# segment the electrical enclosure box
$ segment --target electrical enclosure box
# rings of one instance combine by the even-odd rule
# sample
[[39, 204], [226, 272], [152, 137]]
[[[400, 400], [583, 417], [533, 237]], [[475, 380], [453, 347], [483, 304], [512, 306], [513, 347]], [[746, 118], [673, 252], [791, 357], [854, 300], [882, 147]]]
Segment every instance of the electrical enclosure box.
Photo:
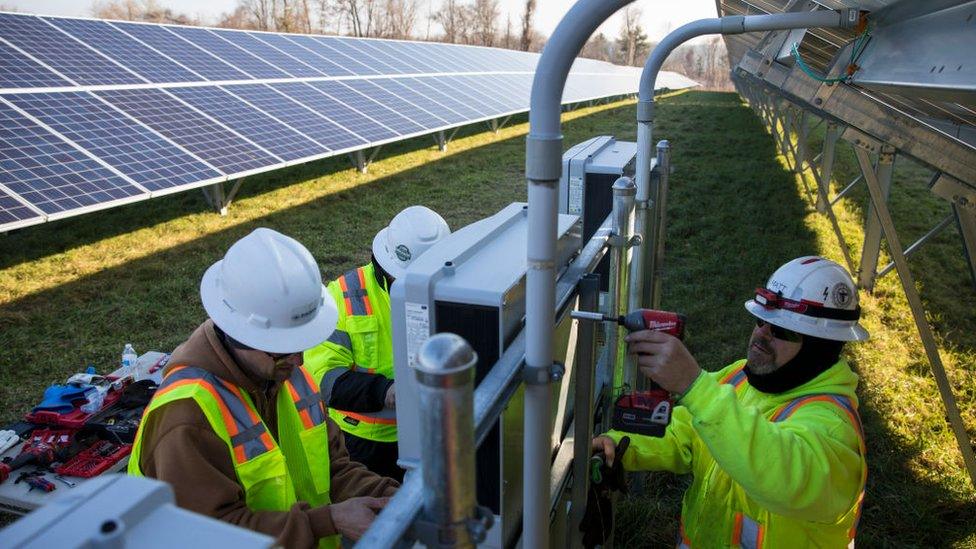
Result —
[[[422, 343], [434, 333], [449, 332], [463, 336], [478, 354], [475, 378], [476, 388], [523, 327], [526, 307], [527, 238], [528, 220], [526, 205], [514, 202], [496, 214], [452, 233], [413, 262], [391, 288], [391, 300], [397, 405], [399, 464], [407, 469], [419, 467], [421, 459], [418, 400], [415, 376], [411, 366]], [[495, 425], [480, 446], [476, 455], [477, 481], [477, 502], [490, 508], [500, 518], [486, 540], [487, 546], [508, 547], [521, 528], [522, 491], [521, 486], [523, 416], [523, 389], [519, 388]], [[579, 251], [581, 246], [578, 218], [574, 215], [559, 215], [556, 269], [558, 275]], [[562, 335], [568, 341], [571, 322], [567, 314], [562, 326], [557, 326], [557, 339]], [[568, 344], [560, 346], [559, 340], [554, 359], [562, 362]], [[554, 403], [558, 399], [559, 383], [553, 385]]]
[[[562, 158], [563, 166], [559, 189], [559, 212], [580, 216], [582, 227], [582, 237], [584, 242], [590, 239], [611, 211], [613, 202], [612, 185], [620, 176], [635, 177], [637, 144], [633, 142], [617, 141], [611, 136], [598, 136], [575, 145], [566, 151]], [[601, 290], [607, 291], [609, 276], [609, 254], [607, 254], [595, 270], [601, 277]]]

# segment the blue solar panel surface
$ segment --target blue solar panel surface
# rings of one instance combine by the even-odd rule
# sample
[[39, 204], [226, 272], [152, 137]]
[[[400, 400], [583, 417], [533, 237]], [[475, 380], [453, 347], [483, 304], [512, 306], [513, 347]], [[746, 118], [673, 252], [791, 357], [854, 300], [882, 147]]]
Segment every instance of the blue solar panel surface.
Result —
[[41, 216], [0, 188], [0, 226], [19, 224], [29, 220], [39, 220]]
[[329, 150], [340, 150], [365, 145], [368, 141], [318, 114], [313, 110], [300, 104], [277, 92], [270, 87], [262, 84], [229, 86], [227, 90], [295, 129], [314, 139]]
[[91, 20], [52, 18], [44, 19], [80, 41], [117, 61], [149, 81], [158, 83], [169, 82], [200, 81], [201, 78], [105, 22]]
[[244, 50], [227, 41], [214, 32], [203, 28], [181, 27], [168, 27], [167, 30], [189, 41], [254, 78], [263, 79], [288, 78], [289, 74], [276, 68]]
[[176, 96], [215, 119], [219, 122], [284, 160], [293, 160], [313, 156], [322, 152], [322, 147], [316, 142], [269, 116], [257, 110], [238, 98], [218, 87], [202, 87], [178, 88], [170, 90]]
[[25, 94], [6, 96], [11, 102], [84, 149], [90, 152], [151, 191], [192, 184], [201, 181], [215, 178], [221, 175], [152, 131], [142, 126], [88, 93], [80, 92]]
[[47, 214], [54, 214], [144, 194], [146, 193], [61, 139], [21, 114], [5, 103], [0, 104], [0, 183]]
[[249, 76], [198, 47], [160, 26], [132, 23], [111, 22], [112, 25], [198, 74], [208, 80], [247, 80]]
[[400, 135], [406, 135], [424, 131], [423, 127], [405, 116], [389, 108], [339, 81], [315, 81], [308, 84], [337, 100], [349, 106], [394, 130]]
[[393, 138], [397, 136], [396, 132], [347, 105], [328, 96], [305, 83], [277, 83], [270, 86], [276, 90], [301, 103], [312, 110], [326, 116], [335, 123], [354, 132], [358, 135], [371, 142], [378, 142]]
[[[42, 221], [228, 179], [526, 110], [537, 54], [449, 44], [312, 35], [299, 35], [0, 13], [0, 231]], [[637, 81], [634, 71], [591, 60], [578, 60], [573, 69], [589, 73], [568, 78], [564, 101], [633, 92]]]
[[5, 88], [38, 87], [57, 87], [70, 85], [70, 83], [5, 43], [0, 42], [0, 87]]
[[280, 163], [274, 157], [207, 117], [197, 112], [163, 91], [148, 89], [134, 90], [112, 90], [95, 92], [100, 96], [205, 161], [227, 174], [234, 174], [262, 168]]
[[0, 13], [0, 36], [11, 43], [75, 82], [84, 85], [144, 83], [144, 80], [77, 41], [41, 19]]

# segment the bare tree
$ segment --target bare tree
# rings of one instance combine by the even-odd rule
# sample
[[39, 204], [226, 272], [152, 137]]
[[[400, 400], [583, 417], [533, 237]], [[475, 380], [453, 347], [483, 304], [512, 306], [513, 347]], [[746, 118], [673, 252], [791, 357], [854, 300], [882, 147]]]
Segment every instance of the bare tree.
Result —
[[523, 51], [530, 51], [533, 36], [532, 21], [536, 6], [536, 0], [526, 0], [525, 7], [522, 19], [522, 30], [520, 48]]
[[98, 18], [140, 21], [158, 23], [171, 23], [189, 25], [199, 24], [198, 20], [184, 14], [174, 12], [170, 9], [162, 7], [156, 0], [101, 0], [93, 3], [91, 9], [93, 16]]
[[459, 0], [445, 0], [441, 6], [441, 10], [434, 15], [434, 20], [441, 24], [444, 30], [444, 41], [450, 43], [456, 43], [463, 42], [467, 32], [467, 20], [465, 6], [460, 3]]
[[643, 59], [649, 51], [649, 44], [647, 36], [640, 25], [641, 9], [631, 4], [623, 9], [620, 36], [617, 40], [621, 56], [620, 61], [629, 66], [634, 66]]
[[611, 61], [614, 59], [615, 49], [613, 44], [602, 32], [593, 36], [584, 46], [581, 52], [581, 56], [587, 58], [605, 61]]
[[497, 21], [500, 15], [499, 0], [475, 0], [472, 10], [473, 20], [473, 35], [476, 43], [486, 46], [494, 46], [497, 32]]
[[507, 16], [506, 27], [505, 33], [503, 39], [503, 47], [507, 49], [513, 49], [515, 42], [514, 36], [512, 30], [512, 18], [510, 12]]
[[410, 39], [413, 35], [413, 30], [416, 23], [418, 8], [417, 0], [386, 0], [385, 8], [386, 28], [384, 36], [397, 39]]

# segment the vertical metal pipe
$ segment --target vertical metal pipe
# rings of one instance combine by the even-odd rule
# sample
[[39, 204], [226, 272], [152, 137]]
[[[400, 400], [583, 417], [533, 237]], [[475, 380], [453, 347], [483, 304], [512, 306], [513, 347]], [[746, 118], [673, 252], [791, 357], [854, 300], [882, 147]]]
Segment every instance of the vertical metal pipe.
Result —
[[473, 547], [479, 540], [473, 538], [469, 526], [476, 515], [475, 486], [475, 449], [473, 407], [473, 384], [477, 355], [463, 338], [455, 334], [441, 333], [430, 337], [419, 349], [415, 371], [419, 399], [422, 470], [424, 485], [424, 519], [437, 530], [436, 544], [428, 541], [428, 546], [445, 547]]
[[[652, 270], [649, 262], [653, 254], [649, 252], [648, 247], [653, 245], [652, 230], [650, 226], [654, 221], [652, 210], [654, 204], [653, 199], [651, 172], [651, 156], [647, 154], [637, 154], [635, 179], [636, 187], [635, 233], [641, 236], [642, 241], [636, 249], [631, 272], [631, 283], [635, 290], [631, 294], [631, 301], [628, 305], [628, 309], [632, 310], [643, 307], [647, 303], [650, 292], [649, 280]], [[642, 146], [650, 147], [652, 129], [650, 121], [639, 121], [637, 130], [638, 151]]]
[[530, 98], [529, 133], [526, 142], [526, 174], [528, 185], [528, 225], [526, 295], [526, 375], [523, 464], [523, 529], [522, 546], [543, 549], [549, 546], [549, 485], [552, 451], [550, 445], [551, 390], [545, 376], [551, 369], [553, 354], [555, 283], [555, 252], [558, 192], [557, 185], [561, 172], [562, 138], [560, 124], [561, 98], [570, 68], [589, 36], [612, 14], [632, 0], [579, 0], [560, 22], [547, 43], [537, 65]]
[[655, 235], [654, 264], [653, 283], [650, 306], [655, 309], [660, 308], [662, 296], [662, 285], [664, 270], [668, 192], [669, 188], [670, 162], [671, 155], [669, 141], [661, 140], [657, 145], [657, 155], [659, 168], [658, 197], [655, 201]]
[[[629, 177], [620, 177], [613, 184], [611, 255], [611, 280], [609, 288], [609, 303], [611, 307], [608, 314], [615, 317], [626, 313], [629, 289], [628, 279], [631, 250], [630, 244], [633, 233], [633, 214], [637, 187]], [[623, 327], [616, 323], [606, 323], [610, 331], [607, 341], [613, 361], [609, 364], [613, 369], [613, 385], [614, 389], [627, 385], [634, 388], [636, 381], [636, 373], [629, 363], [623, 338], [626, 334]]]
[[[874, 286], [881, 245], [882, 229], [877, 213], [877, 206], [870, 200], [865, 218], [865, 233], [864, 242], [858, 275], [859, 286], [871, 292]], [[883, 145], [879, 154], [876, 171], [876, 175], [884, 200], [887, 201], [889, 197], [895, 156], [895, 149], [889, 145]], [[865, 178], [868, 179], [868, 174], [864, 173]]]
[[[582, 521], [586, 503], [589, 480], [590, 441], [593, 435], [593, 416], [594, 396], [596, 383], [595, 376], [596, 371], [595, 346], [596, 322], [577, 320], [577, 338], [576, 361], [574, 367], [576, 374], [574, 402], [574, 446], [573, 479], [571, 494], [571, 502], [567, 541], [578, 536], [579, 526]], [[596, 311], [598, 307], [600, 284], [600, 275], [591, 273], [584, 276], [578, 284], [579, 294], [579, 311]], [[566, 544], [571, 547], [575, 545]]]

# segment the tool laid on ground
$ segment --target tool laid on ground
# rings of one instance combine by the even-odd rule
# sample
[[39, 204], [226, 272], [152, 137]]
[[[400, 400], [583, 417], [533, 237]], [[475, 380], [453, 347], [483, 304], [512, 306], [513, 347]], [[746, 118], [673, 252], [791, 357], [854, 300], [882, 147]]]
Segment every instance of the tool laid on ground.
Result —
[[[652, 382], [649, 389], [641, 391], [625, 391], [615, 401], [611, 423], [612, 428], [631, 433], [659, 437], [663, 436], [670, 419], [674, 403], [669, 392]], [[682, 314], [674, 312], [648, 309], [639, 309], [622, 316], [615, 317], [593, 312], [573, 311], [570, 316], [578, 319], [615, 322], [623, 326], [630, 332], [645, 330], [664, 332], [679, 339], [683, 338], [687, 317]]]
[[51, 492], [57, 489], [55, 485], [44, 477], [42, 471], [34, 471], [32, 472], [22, 472], [17, 478], [14, 483], [17, 484], [23, 481], [30, 486], [28, 491], [32, 491], [35, 487], [45, 492]]
[[44, 429], [34, 431], [24, 444], [19, 454], [7, 463], [0, 463], [0, 482], [6, 481], [12, 471], [29, 464], [40, 466], [47, 466], [56, 462], [63, 462], [78, 452], [80, 448], [75, 440], [74, 433], [69, 430]]

